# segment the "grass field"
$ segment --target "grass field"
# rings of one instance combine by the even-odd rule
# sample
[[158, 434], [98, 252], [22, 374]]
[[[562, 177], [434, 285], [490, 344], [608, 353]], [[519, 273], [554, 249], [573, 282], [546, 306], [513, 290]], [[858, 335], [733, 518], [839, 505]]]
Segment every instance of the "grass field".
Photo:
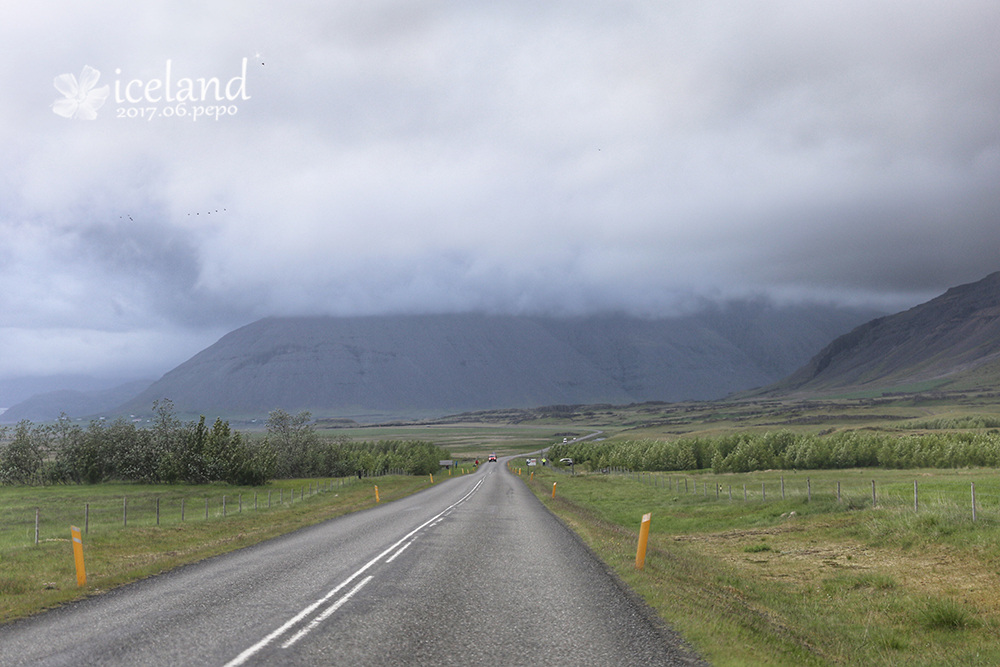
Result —
[[920, 431], [906, 428], [909, 422], [917, 423], [936, 418], [958, 418], [977, 415], [1000, 420], [1000, 397], [992, 389], [975, 392], [931, 392], [904, 394], [870, 392], [870, 396], [803, 400], [760, 398], [680, 403], [644, 403], [625, 406], [579, 406], [553, 413], [545, 409], [497, 411], [493, 413], [476, 413], [481, 423], [517, 429], [546, 426], [582, 434], [591, 430], [604, 430], [608, 438], [640, 439], [644, 438], [673, 439], [693, 435], [711, 437], [739, 431], [759, 432], [781, 430], [813, 434], [855, 429], [882, 430], [897, 432]]
[[568, 435], [579, 436], [592, 432], [592, 429], [550, 424], [518, 424], [461, 423], [449, 425], [432, 424], [426, 425], [347, 427], [319, 431], [322, 435], [336, 436], [343, 435], [355, 441], [400, 440], [416, 440], [427, 441], [446, 449], [456, 458], [471, 461], [477, 458], [483, 459], [493, 451], [502, 456], [528, 452], [550, 446]]
[[[527, 467], [520, 470], [528, 486], [714, 665], [1000, 665], [1000, 595], [1000, 475], [995, 471], [827, 471], [810, 475], [811, 501], [802, 474], [785, 476], [785, 500], [781, 496], [779, 472], [748, 475], [570, 475], [537, 468], [530, 483]], [[634, 569], [640, 516], [653, 513], [645, 569]], [[970, 489], [973, 480], [981, 490], [977, 520], [972, 522]], [[913, 510], [913, 480], [918, 480], [920, 505]], [[871, 482], [876, 481], [876, 506], [871, 503]], [[555, 500], [551, 499], [552, 483], [557, 483]], [[841, 501], [835, 495], [840, 481]]]
[[[223, 486], [113, 484], [46, 487], [0, 487], [0, 623], [83, 596], [92, 594], [185, 564], [251, 545], [302, 527], [375, 505], [374, 485], [378, 484], [380, 499], [384, 503], [429, 487], [429, 477], [387, 476], [369, 479], [315, 480], [286, 480], [255, 489]], [[89, 532], [83, 536], [87, 587], [77, 588], [69, 526], [85, 528], [87, 504], [90, 508]], [[36, 507], [41, 518], [38, 545], [34, 541]], [[445, 483], [450, 476], [438, 474], [434, 483]], [[128, 520], [125, 526], [125, 498], [128, 502]], [[160, 510], [159, 526], [156, 521], [157, 498]], [[181, 500], [186, 514], [181, 521]], [[223, 517], [223, 495], [227, 502]]]
[[[630, 475], [569, 475], [564, 471], [539, 468], [528, 486], [715, 665], [1000, 665], [1000, 595], [1000, 473], [992, 470], [932, 470], [771, 471], [742, 475], [716, 475], [710, 472]], [[372, 484], [378, 483], [383, 501], [425, 488], [430, 479], [392, 476], [373, 480], [290, 480], [259, 488], [119, 485], [44, 487], [0, 487], [0, 622], [111, 587], [375, 504]], [[676, 438], [691, 434], [710, 436], [745, 430], [820, 433], [854, 429], [920, 433], [914, 425], [964, 423], [1000, 417], [998, 399], [990, 394], [932, 394], [799, 401], [755, 400], [706, 403], [594, 406], [471, 414], [453, 422], [331, 429], [322, 433], [369, 441], [419, 439], [439, 444], [459, 460], [523, 453], [600, 430], [605, 438]], [[68, 525], [84, 527], [86, 503], [90, 504], [90, 532], [84, 538], [88, 569], [88, 588], [76, 589]], [[637, 573], [634, 563], [639, 518], [648, 511], [654, 515], [645, 569]], [[39, 545], [34, 544], [35, 508], [41, 517]], [[976, 484], [976, 522], [972, 520], [972, 484]], [[127, 497], [128, 527], [122, 527]]]

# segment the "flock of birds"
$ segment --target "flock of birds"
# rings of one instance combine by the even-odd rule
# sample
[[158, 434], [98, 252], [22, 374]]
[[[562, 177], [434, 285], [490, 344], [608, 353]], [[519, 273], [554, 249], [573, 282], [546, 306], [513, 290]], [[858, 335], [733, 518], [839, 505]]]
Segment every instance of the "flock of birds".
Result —
[[[120, 219], [128, 218], [129, 220], [135, 222], [131, 215], [120, 215]], [[214, 212], [210, 210], [206, 212], [207, 215], [211, 215]], [[220, 210], [215, 208], [214, 213], [219, 214]], [[201, 212], [195, 212], [194, 215], [199, 216]], [[228, 209], [224, 208], [220, 211], [224, 212]], [[193, 214], [190, 212], [186, 214], [189, 216]]]

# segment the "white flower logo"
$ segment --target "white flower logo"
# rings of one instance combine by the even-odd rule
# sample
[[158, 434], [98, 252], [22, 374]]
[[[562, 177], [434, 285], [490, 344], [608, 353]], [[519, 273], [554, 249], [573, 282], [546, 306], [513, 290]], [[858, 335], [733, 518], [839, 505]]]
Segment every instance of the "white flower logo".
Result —
[[63, 74], [55, 78], [54, 87], [66, 97], [56, 101], [51, 105], [55, 114], [68, 118], [79, 118], [87, 120], [96, 120], [96, 110], [103, 105], [109, 93], [109, 85], [94, 89], [101, 73], [89, 66], [85, 66], [82, 71], [79, 83], [73, 74]]

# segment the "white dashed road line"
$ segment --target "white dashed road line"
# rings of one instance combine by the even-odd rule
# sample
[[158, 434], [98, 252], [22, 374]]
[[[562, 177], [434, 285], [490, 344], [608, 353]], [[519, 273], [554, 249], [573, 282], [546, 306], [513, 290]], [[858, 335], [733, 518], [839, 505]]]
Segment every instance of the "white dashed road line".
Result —
[[[288, 632], [345, 588], [353, 581], [384, 558], [393, 554], [385, 563], [390, 562], [411, 544], [415, 535], [425, 528], [433, 526], [456, 507], [473, 495], [483, 483], [482, 478], [466, 495], [407, 534], [352, 574], [323, 597], [309, 605], [277, 629], [224, 665], [224, 667], [238, 667], [276, 640]], [[373, 574], [364, 579], [281, 645], [281, 648], [288, 648], [331, 615], [372, 579]], [[392, 554], [400, 545], [404, 546]]]

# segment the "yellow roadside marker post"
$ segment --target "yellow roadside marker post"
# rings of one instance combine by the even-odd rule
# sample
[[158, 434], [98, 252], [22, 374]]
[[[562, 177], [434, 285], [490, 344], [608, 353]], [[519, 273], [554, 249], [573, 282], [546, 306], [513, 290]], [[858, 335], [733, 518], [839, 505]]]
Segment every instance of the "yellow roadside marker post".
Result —
[[651, 513], [646, 513], [642, 518], [636, 560], [636, 569], [643, 569], [645, 557], [651, 517]]
[[433, 484], [434, 482], [433, 478], [433, 474], [430, 474], [430, 483]]
[[556, 482], [553, 483], [552, 494], [552, 499], [556, 498], [555, 497], [556, 491]]
[[533, 481], [533, 470], [530, 474], [529, 479], [529, 481]]
[[86, 585], [86, 576], [83, 553], [82, 538], [79, 527], [71, 526], [71, 532], [74, 556], [76, 568], [78, 586], [82, 587]]
[[376, 484], [374, 488], [375, 489], [375, 493], [376, 501], [377, 505], [380, 502], [378, 486]]

